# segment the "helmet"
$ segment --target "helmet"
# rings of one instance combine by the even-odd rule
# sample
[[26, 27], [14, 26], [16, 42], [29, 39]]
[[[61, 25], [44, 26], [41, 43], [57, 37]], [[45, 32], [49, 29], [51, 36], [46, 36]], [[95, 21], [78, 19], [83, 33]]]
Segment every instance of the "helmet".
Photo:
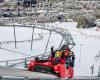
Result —
[[70, 51], [69, 47], [68, 49], [67, 47], [65, 51]]
[[61, 57], [61, 54], [63, 54], [59, 51], [57, 51], [55, 55], [56, 59], [57, 57]]

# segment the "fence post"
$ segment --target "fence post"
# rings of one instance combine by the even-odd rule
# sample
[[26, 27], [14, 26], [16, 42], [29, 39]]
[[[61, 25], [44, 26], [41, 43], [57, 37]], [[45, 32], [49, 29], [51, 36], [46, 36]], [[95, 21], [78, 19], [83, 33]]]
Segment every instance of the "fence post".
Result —
[[31, 46], [31, 50], [32, 52], [33, 43], [33, 39], [34, 33], [34, 29], [33, 27], [32, 35]]
[[49, 42], [52, 32], [50, 29], [49, 37], [46, 45], [45, 52], [45, 54], [49, 43]]
[[25, 68], [27, 68], [27, 60], [25, 58]]
[[60, 43], [59, 48], [60, 48], [63, 42], [64, 38], [63, 37]]
[[0, 74], [0, 80], [2, 80], [2, 76]]
[[94, 63], [90, 68], [92, 72], [92, 76], [94, 72]]
[[6, 61], [6, 67], [8, 67], [8, 61]]
[[99, 65], [98, 76], [99, 78], [100, 76], [100, 67]]
[[15, 48], [17, 48], [16, 43], [16, 35], [15, 26], [13, 24], [14, 32], [14, 36], [15, 44]]

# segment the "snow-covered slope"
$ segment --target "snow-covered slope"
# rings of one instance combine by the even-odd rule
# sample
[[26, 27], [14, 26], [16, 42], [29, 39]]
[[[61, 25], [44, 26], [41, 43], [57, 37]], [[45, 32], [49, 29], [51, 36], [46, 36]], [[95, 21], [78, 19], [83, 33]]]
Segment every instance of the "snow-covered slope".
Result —
[[[34, 55], [43, 54], [45, 51], [46, 46], [49, 35], [49, 31], [38, 29], [35, 28], [33, 39], [34, 39], [33, 44], [33, 48], [31, 52], [31, 41], [29, 40], [32, 40], [32, 28], [24, 28], [16, 27], [16, 40], [18, 41], [20, 41], [16, 44], [17, 48], [15, 48], [14, 36], [14, 32], [12, 27], [6, 28], [8, 27], [0, 27], [0, 46], [3, 48], [14, 51], [25, 54], [27, 55], [24, 55], [16, 53], [2, 49], [0, 49], [0, 56], [1, 54], [0, 59], [0, 61], [4, 60], [8, 60], [17, 59], [25, 57], [29, 57], [28, 55], [32, 56]], [[59, 48], [58, 47], [60, 43], [59, 42], [61, 41], [62, 37], [60, 35], [53, 32], [51, 36], [50, 42], [49, 42], [50, 44], [48, 46], [47, 51], [51, 51], [50, 50], [51, 45], [56, 45], [55, 48]], [[40, 38], [39, 34], [43, 36], [43, 38], [38, 40], [39, 36]]]
[[[65, 23], [61, 22], [62, 23], [58, 22], [55, 22], [57, 23], [48, 24], [46, 25], [51, 25], [51, 26], [53, 25], [59, 27], [61, 27], [65, 29], [69, 29], [68, 30], [72, 35], [76, 44], [76, 45], [73, 49], [74, 52], [76, 57], [75, 64], [75, 75], [78, 76], [92, 76], [92, 72], [90, 68], [94, 63], [94, 72], [93, 76], [97, 76], [98, 72], [98, 68], [100, 65], [100, 63], [95, 60], [95, 56], [97, 55], [100, 50], [100, 32], [95, 31], [97, 30], [89, 29], [78, 29], [76, 28], [77, 24], [77, 22], [69, 22]], [[23, 53], [30, 55], [35, 55], [39, 54], [44, 53], [44, 52], [46, 45], [49, 34], [49, 32], [44, 30], [36, 29], [35, 28], [35, 32], [34, 39], [37, 38], [39, 37], [38, 33], [41, 33], [39, 34], [43, 35], [43, 39], [35, 41], [35, 39], [33, 42], [33, 48], [32, 52], [30, 49], [31, 45], [31, 42], [19, 43], [17, 45], [17, 49], [14, 48], [14, 43], [0, 44], [2, 46], [5, 48], [9, 49]], [[32, 29], [28, 28], [16, 28], [16, 32], [17, 36], [16, 37], [18, 41], [22, 40], [26, 40], [31, 39], [32, 35]], [[7, 28], [0, 28], [0, 42], [5, 41], [14, 40], [13, 29], [14, 28], [9, 28], [5, 27]], [[8, 51], [0, 50], [0, 60], [19, 59], [18, 58], [26, 57], [27, 55], [26, 56], [20, 55], [22, 54], [13, 53]], [[61, 40], [61, 36], [55, 33], [54, 32], [51, 36], [47, 51], [49, 51], [51, 46], [54, 45], [56, 49], [59, 45]]]

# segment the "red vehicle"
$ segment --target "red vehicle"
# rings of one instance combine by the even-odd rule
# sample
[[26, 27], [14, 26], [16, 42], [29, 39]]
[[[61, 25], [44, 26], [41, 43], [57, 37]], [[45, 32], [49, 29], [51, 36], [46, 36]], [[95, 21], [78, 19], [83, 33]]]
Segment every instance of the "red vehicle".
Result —
[[36, 59], [32, 61], [28, 64], [28, 70], [31, 71], [39, 72], [51, 74], [55, 75], [62, 78], [68, 78], [66, 79], [70, 78], [73, 79], [74, 75], [74, 71], [72, 67], [70, 66], [66, 68], [65, 64], [60, 63], [56, 64], [53, 64], [52, 62], [44, 60], [38, 60]]

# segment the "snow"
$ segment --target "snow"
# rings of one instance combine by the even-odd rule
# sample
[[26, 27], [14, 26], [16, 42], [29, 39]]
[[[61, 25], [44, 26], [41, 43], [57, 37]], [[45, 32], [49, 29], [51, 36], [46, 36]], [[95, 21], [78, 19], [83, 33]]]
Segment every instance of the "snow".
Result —
[[[94, 64], [95, 67], [99, 66], [98, 65], [94, 63], [97, 63], [95, 59], [96, 54], [98, 54], [98, 52], [100, 49], [100, 41], [98, 40], [91, 40], [91, 41], [88, 39], [82, 39], [78, 40], [80, 39], [75, 39], [76, 45], [74, 48], [74, 52], [76, 53], [76, 62], [75, 67], [76, 75], [83, 76], [83, 75], [86, 76], [91, 76], [91, 71], [90, 67]], [[92, 75], [96, 76], [98, 74], [96, 73]], [[99, 62], [98, 64], [100, 65]]]
[[[16, 46], [18, 47], [16, 49], [15, 46], [14, 42], [10, 43], [8, 42], [7, 44], [7, 41], [14, 41], [14, 32], [12, 27], [6, 28], [8, 27], [0, 27], [0, 34], [3, 34], [1, 35], [0, 36], [0, 40], [1, 44], [0, 46], [6, 49], [7, 49], [18, 52], [25, 54], [27, 54], [25, 55], [24, 55], [8, 51], [3, 51], [5, 50], [0, 49], [0, 53], [2, 57], [1, 56], [0, 61], [4, 60], [8, 60], [17, 59], [25, 57], [30, 57], [28, 56], [27, 55], [34, 56], [33, 55], [43, 54], [45, 51], [46, 46], [49, 35], [49, 31], [38, 29], [35, 28], [33, 39], [38, 39], [40, 37], [39, 34], [43, 35], [43, 39], [38, 40], [34, 40], [33, 43], [33, 48], [31, 52], [31, 41], [28, 41], [26, 42], [23, 40], [31, 40], [32, 38], [32, 28], [25, 28], [21, 27], [23, 28], [16, 27], [16, 40], [19, 41], [24, 41], [24, 42], [19, 43], [18, 42]], [[53, 32], [51, 36], [52, 38], [50, 40], [50, 44], [48, 46], [47, 51], [51, 51], [50, 50], [51, 45], [58, 45], [54, 48], [58, 48], [59, 44], [60, 44], [59, 42], [61, 41], [62, 37], [60, 35]], [[5, 41], [6, 41], [6, 43], [1, 43]], [[5, 54], [2, 54], [3, 53]]]
[[[97, 76], [98, 72], [98, 69], [100, 65], [100, 62], [97, 62], [95, 58], [95, 57], [100, 51], [100, 31], [96, 31], [96, 28], [86, 29], [78, 29], [76, 28], [77, 24], [77, 22], [55, 22], [57, 23], [46, 24], [51, 26], [53, 26], [52, 25], [66, 29], [72, 34], [72, 38], [73, 37], [76, 44], [74, 48], [73, 49], [76, 58], [75, 63], [75, 75], [77, 76]], [[39, 36], [38, 34], [40, 33], [43, 37], [43, 39], [39, 40], [34, 40], [33, 43], [33, 48], [32, 52], [30, 49], [31, 45], [31, 42], [29, 42], [17, 43], [17, 48], [13, 47], [15, 46], [14, 43], [10, 43], [4, 44], [5, 43], [0, 44], [0, 46], [1, 46], [8, 49], [22, 53], [30, 55], [36, 55], [41, 54], [45, 52], [45, 49], [49, 35], [49, 31], [39, 29], [35, 29], [35, 32], [34, 39], [38, 38]], [[22, 28], [16, 27], [16, 37], [17, 41], [26, 40], [31, 40], [32, 36], [32, 29], [30, 28]], [[0, 27], [0, 42], [5, 41], [12, 41], [14, 40], [13, 29], [12, 27], [6, 28], [8, 27]], [[23, 55], [12, 52], [7, 51], [0, 49], [0, 61], [5, 60], [17, 59], [25, 57], [27, 57], [27, 55]], [[55, 49], [59, 47], [60, 42], [62, 38], [60, 35], [53, 32], [51, 36], [50, 41], [48, 46], [47, 51], [50, 51], [50, 47], [53, 46], [55, 47]], [[92, 72], [90, 68], [94, 63], [94, 74], [92, 75]], [[1, 66], [3, 64], [1, 63], [0, 63]]]

